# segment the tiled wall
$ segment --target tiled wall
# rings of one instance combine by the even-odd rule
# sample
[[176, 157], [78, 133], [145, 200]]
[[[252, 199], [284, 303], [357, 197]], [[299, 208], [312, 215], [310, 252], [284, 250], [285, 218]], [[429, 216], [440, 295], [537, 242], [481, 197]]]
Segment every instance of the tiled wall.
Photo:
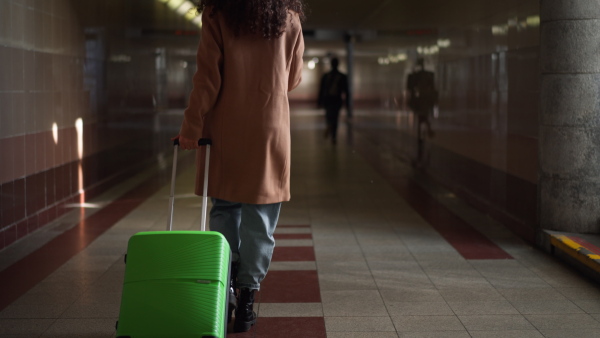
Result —
[[475, 23], [442, 33], [441, 38], [451, 41], [450, 47], [440, 49], [436, 68], [440, 90], [440, 112], [434, 126], [440, 131], [433, 141], [431, 171], [437, 176], [448, 182], [474, 203], [484, 206], [491, 206], [489, 212], [496, 215], [525, 238], [534, 242], [537, 207], [537, 189], [538, 155], [537, 150], [539, 99], [539, 2], [531, 0], [526, 0], [513, 7], [509, 7], [484, 21]]
[[[123, 45], [122, 41], [115, 41], [114, 35], [123, 40], [124, 32], [106, 24], [116, 5], [128, 5], [118, 1], [94, 2], [99, 10], [86, 13], [87, 5], [67, 0], [0, 0], [0, 250], [38, 229], [70, 209], [67, 205], [92, 198], [115, 182], [126, 177], [128, 171], [145, 164], [161, 151], [168, 147], [171, 130], [162, 136], [165, 140], [164, 145], [150, 141], [155, 133], [160, 133], [156, 126], [164, 125], [164, 121], [158, 121], [153, 96], [156, 91], [155, 44], [137, 40], [145, 48], [138, 51], [142, 56], [125, 65], [111, 58], [110, 49], [119, 54], [119, 49], [108, 44]], [[132, 79], [122, 72], [123, 67], [139, 74]], [[127, 90], [122, 92], [117, 84], [124, 84]], [[111, 97], [116, 90], [122, 94]]]
[[[418, 47], [423, 48], [420, 55], [426, 59], [426, 69], [434, 72], [440, 96], [439, 111], [431, 120], [436, 136], [426, 141], [425, 149], [426, 170], [464, 197], [502, 219], [525, 238], [532, 239], [536, 220], [537, 199], [536, 192], [538, 163], [537, 145], [539, 101], [539, 2], [534, 0], [525, 0], [517, 4], [507, 3], [501, 11], [483, 21], [466, 23], [451, 29], [440, 29], [434, 38], [426, 36], [412, 44], [406, 42], [384, 46], [380, 55], [373, 55], [373, 46], [357, 43], [354, 81], [356, 105], [365, 114], [383, 112], [397, 116], [394, 128], [405, 129], [405, 137], [398, 139], [406, 157], [416, 157], [415, 121], [407, 107], [404, 93], [406, 77], [414, 67]], [[379, 59], [404, 53], [407, 60], [381, 63]], [[433, 52], [425, 53], [424, 48], [436, 47]], [[361, 102], [370, 104], [361, 106]]]
[[34, 230], [43, 222], [57, 213], [55, 206], [58, 202], [77, 194], [77, 172], [72, 163], [78, 161], [76, 120], [81, 117], [88, 129], [94, 119], [85, 108], [88, 95], [82, 85], [83, 67], [73, 66], [83, 64], [85, 56], [82, 30], [69, 6], [67, 1], [54, 0], [44, 1], [5, 0], [0, 2], [0, 122], [0, 153], [2, 157], [0, 169], [1, 201], [0, 248]]

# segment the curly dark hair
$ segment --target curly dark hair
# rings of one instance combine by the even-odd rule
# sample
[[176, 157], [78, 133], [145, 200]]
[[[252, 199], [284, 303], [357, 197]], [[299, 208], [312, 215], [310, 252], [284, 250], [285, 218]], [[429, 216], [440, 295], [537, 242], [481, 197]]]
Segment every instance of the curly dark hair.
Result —
[[242, 32], [249, 32], [255, 34], [259, 34], [266, 39], [271, 39], [280, 37], [284, 32], [287, 19], [287, 15], [290, 10], [296, 12], [299, 16], [302, 23], [305, 19], [305, 7], [304, 0], [199, 0], [197, 3], [197, 8], [199, 12], [204, 11], [207, 6], [213, 6], [209, 17], [213, 17], [218, 12], [223, 12], [226, 20], [237, 36]]

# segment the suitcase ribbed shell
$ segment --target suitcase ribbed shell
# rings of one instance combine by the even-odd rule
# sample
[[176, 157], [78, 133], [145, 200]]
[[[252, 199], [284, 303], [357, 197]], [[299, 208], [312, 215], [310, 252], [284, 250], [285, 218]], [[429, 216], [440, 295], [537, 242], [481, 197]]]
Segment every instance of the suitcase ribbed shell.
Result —
[[127, 262], [117, 333], [117, 337], [225, 337], [229, 270], [230, 266], [230, 250], [227, 241], [220, 233], [208, 231], [165, 231], [139, 233], [131, 237], [128, 245]]

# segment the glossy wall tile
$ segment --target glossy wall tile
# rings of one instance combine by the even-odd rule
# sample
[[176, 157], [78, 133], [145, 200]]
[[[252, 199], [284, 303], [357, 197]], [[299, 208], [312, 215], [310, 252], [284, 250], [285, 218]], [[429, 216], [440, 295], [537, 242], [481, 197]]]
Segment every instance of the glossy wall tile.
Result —
[[[157, 160], [169, 145], [168, 138], [177, 131], [177, 119], [163, 113], [169, 108], [169, 101], [175, 102], [174, 107], [183, 107], [188, 89], [184, 85], [193, 67], [186, 67], [197, 46], [198, 27], [186, 22], [163, 4], [155, 1], [126, 2], [111, 0], [96, 2], [76, 2], [65, 0], [0, 0], [0, 136], [0, 188], [2, 195], [0, 210], [0, 250], [64, 213], [68, 204], [83, 202], [146, 163]], [[164, 45], [160, 40], [164, 32], [146, 20], [158, 17], [177, 27], [189, 27], [189, 37], [173, 39], [168, 29]], [[169, 92], [164, 84], [171, 81], [185, 88]], [[157, 67], [158, 52], [162, 47], [165, 67]], [[157, 132], [165, 140], [164, 144], [150, 141]]]
[[[485, 4], [447, 15], [456, 16], [456, 26], [443, 28], [415, 37], [397, 37], [395, 42], [381, 39], [379, 43], [360, 41], [355, 44], [356, 51], [354, 87], [355, 106], [364, 115], [383, 114], [395, 116], [393, 128], [405, 130], [405, 137], [395, 139], [404, 156], [410, 159], [416, 158], [416, 120], [407, 104], [406, 78], [415, 67], [417, 57], [425, 58], [425, 68], [435, 73], [435, 81], [439, 95], [439, 106], [430, 119], [436, 136], [425, 141], [424, 169], [444, 182], [462, 196], [484, 207], [491, 206], [490, 212], [504, 219], [516, 220], [514, 228], [531, 238], [536, 220], [536, 189], [538, 170], [537, 149], [539, 102], [539, 5], [536, 0], [495, 3], [492, 8]], [[476, 11], [492, 13], [484, 20], [469, 21]]]

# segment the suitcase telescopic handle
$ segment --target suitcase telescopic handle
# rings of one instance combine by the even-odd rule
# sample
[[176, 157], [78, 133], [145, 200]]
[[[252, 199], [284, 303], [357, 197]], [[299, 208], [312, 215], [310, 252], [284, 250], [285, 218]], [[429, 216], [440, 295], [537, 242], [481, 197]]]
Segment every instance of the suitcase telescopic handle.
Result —
[[[198, 146], [206, 146], [206, 152], [205, 169], [204, 182], [202, 208], [201, 231], [206, 231], [207, 201], [208, 203], [207, 193], [210, 150], [212, 143], [212, 139], [201, 138], [198, 142]], [[168, 218], [167, 231], [172, 231], [174, 207], [174, 195], [176, 175], [179, 143], [179, 138], [174, 141], [174, 152], [173, 163], [169, 204]]]

